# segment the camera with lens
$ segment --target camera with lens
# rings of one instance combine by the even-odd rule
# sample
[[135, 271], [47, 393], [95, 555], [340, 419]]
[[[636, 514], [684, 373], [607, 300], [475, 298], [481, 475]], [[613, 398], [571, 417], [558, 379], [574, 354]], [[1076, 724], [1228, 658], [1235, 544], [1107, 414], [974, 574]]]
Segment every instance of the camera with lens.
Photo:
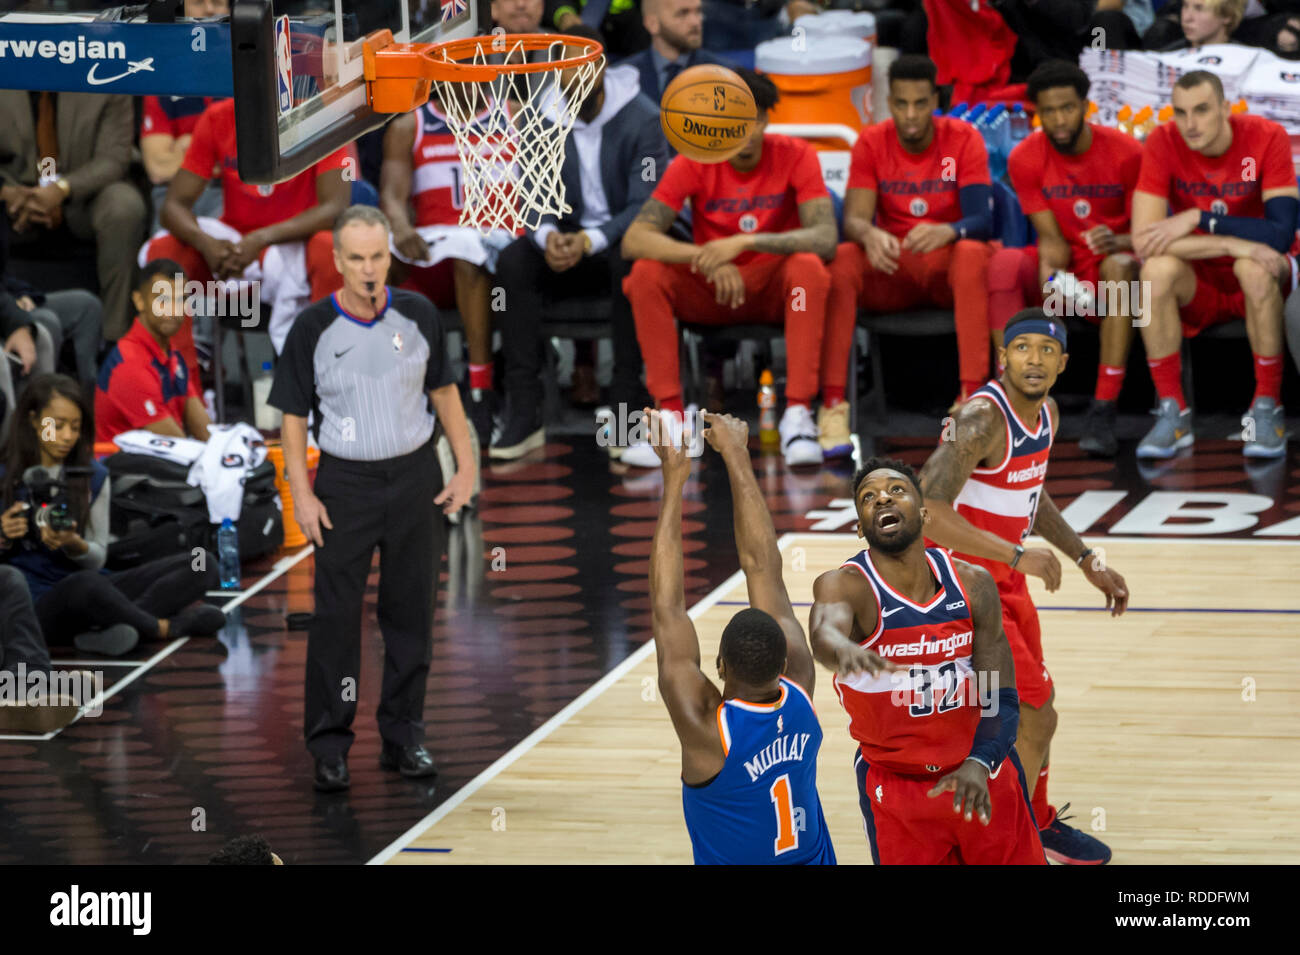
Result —
[[34, 467], [26, 469], [16, 499], [28, 502], [29, 534], [39, 538], [39, 526], [48, 526], [52, 531], [59, 532], [75, 529], [76, 525], [69, 497], [69, 486], [85, 491], [92, 471], [90, 467], [65, 467], [61, 475], [57, 477], [44, 467]]

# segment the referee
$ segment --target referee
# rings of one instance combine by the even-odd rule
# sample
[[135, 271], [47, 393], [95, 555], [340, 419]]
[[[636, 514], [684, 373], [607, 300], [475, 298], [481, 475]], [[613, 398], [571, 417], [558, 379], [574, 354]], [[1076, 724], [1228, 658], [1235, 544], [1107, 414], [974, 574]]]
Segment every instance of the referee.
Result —
[[[357, 707], [363, 598], [375, 548], [380, 551], [378, 619], [386, 649], [378, 721], [383, 744], [379, 764], [409, 777], [434, 776], [437, 767], [423, 745], [423, 707], [439, 568], [445, 545], [445, 517], [469, 502], [476, 474], [466, 416], [447, 364], [444, 336], [434, 307], [421, 294], [385, 286], [390, 261], [388, 220], [377, 208], [355, 205], [341, 213], [334, 226], [334, 259], [344, 283], [340, 291], [307, 307], [295, 319], [277, 367], [269, 402], [283, 411], [282, 439], [286, 471], [298, 524], [315, 545], [315, 615], [309, 631], [305, 684], [305, 739], [315, 762], [314, 788], [325, 793], [344, 790], [350, 785], [346, 756], [354, 738], [351, 727]], [[456, 473], [444, 483], [433, 439], [436, 423], [441, 422], [457, 461]], [[306, 460], [308, 417], [321, 453], [314, 489], [308, 480]]]

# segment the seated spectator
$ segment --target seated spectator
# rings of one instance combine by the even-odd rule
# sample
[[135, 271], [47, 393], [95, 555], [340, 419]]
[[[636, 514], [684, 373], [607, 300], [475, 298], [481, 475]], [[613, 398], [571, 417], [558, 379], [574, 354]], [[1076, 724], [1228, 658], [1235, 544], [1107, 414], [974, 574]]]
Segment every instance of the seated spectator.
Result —
[[613, 63], [643, 51], [650, 44], [650, 37], [642, 20], [642, 3], [637, 0], [548, 0], [545, 21], [549, 27], [560, 33], [567, 33], [571, 27], [583, 23], [597, 30], [604, 39], [606, 57]]
[[[52, 665], [24, 575], [15, 568], [0, 564], [0, 678], [9, 679], [19, 691], [17, 700], [5, 693], [0, 700], [0, 732], [19, 732], [39, 734], [65, 726], [79, 713], [81, 701], [59, 694], [51, 676]], [[43, 693], [39, 683], [29, 683], [33, 675], [43, 673], [47, 679]]]
[[[1001, 249], [993, 254], [988, 270], [989, 316], [995, 345], [1001, 347], [1005, 322], [1019, 310], [1043, 303], [1046, 283], [1054, 272], [1070, 273], [1093, 289], [1096, 307], [1080, 316], [1100, 326], [1100, 359], [1093, 398], [1079, 446], [1092, 456], [1113, 457], [1118, 449], [1115, 434], [1116, 403], [1123, 383], [1133, 332], [1133, 304], [1127, 289], [1136, 288], [1139, 266], [1132, 253], [1129, 213], [1142, 159], [1142, 145], [1130, 135], [1085, 121], [1090, 80], [1075, 63], [1059, 60], [1044, 63], [1029, 76], [1028, 93], [1043, 126], [1013, 149], [1007, 167], [1021, 205], [1038, 234], [1037, 246]], [[1121, 295], [1101, 294], [1102, 283], [1123, 283]]]
[[491, 15], [494, 26], [501, 27], [507, 34], [538, 33], [548, 32], [542, 26], [542, 21], [545, 14], [545, 0], [491, 0]]
[[32, 255], [57, 258], [73, 237], [95, 241], [99, 285], [104, 308], [103, 335], [111, 341], [121, 336], [127, 328], [132, 254], [143, 237], [147, 214], [143, 198], [126, 177], [131, 158], [133, 115], [132, 97], [126, 95], [0, 90], [0, 200], [7, 208], [12, 225], [11, 254], [21, 249]]
[[[195, 125], [201, 113], [217, 99], [212, 97], [144, 96], [139, 140], [142, 162], [152, 187], [152, 219], [149, 229], [150, 235], [158, 231], [161, 209], [169, 183], [181, 166]], [[228, 16], [230, 12], [229, 0], [184, 0], [184, 17], [202, 19]], [[220, 185], [212, 182], [196, 202], [193, 209], [196, 216], [220, 218], [222, 206], [222, 195]]]
[[[342, 285], [334, 260], [331, 224], [350, 202], [350, 184], [343, 172], [356, 165], [352, 146], [344, 147], [282, 184], [249, 186], [239, 178], [233, 100], [220, 100], [205, 110], [197, 122], [182, 166], [175, 174], [164, 201], [161, 220], [166, 231], [154, 235], [139, 251], [138, 264], [162, 257], [179, 263], [190, 280], [206, 283], [214, 279], [261, 280], [261, 295], [270, 301], [273, 309], [269, 332], [278, 353], [294, 317], [307, 302], [323, 299]], [[193, 209], [216, 169], [220, 171], [224, 210], [220, 219], [198, 218]], [[197, 369], [190, 319], [188, 315], [174, 345], [183, 353], [190, 368]]]
[[[545, 443], [541, 374], [544, 340], [540, 318], [543, 300], [578, 295], [609, 294], [614, 357], [610, 399], [614, 407], [641, 408], [641, 355], [623, 281], [631, 266], [619, 252], [625, 231], [650, 193], [654, 182], [643, 175], [648, 159], [658, 171], [668, 164], [668, 149], [660, 125], [657, 106], [640, 94], [636, 71], [619, 66], [598, 70], [588, 97], [580, 107], [565, 152], [561, 175], [571, 212], [559, 221], [549, 217], [536, 231], [516, 239], [501, 253], [496, 272], [504, 290], [503, 347], [505, 354], [505, 409], [488, 453], [495, 459], [514, 459]], [[594, 29], [581, 24], [570, 29], [570, 35], [597, 40]]]
[[107, 442], [126, 431], [140, 429], [175, 437], [190, 437], [207, 442], [211, 423], [202, 399], [196, 369], [189, 367], [183, 355], [170, 347], [185, 318], [184, 273], [179, 263], [161, 258], [148, 263], [139, 270], [132, 298], [138, 312], [133, 325], [106, 357], [100, 369], [95, 395], [96, 441]]
[[[990, 336], [986, 279], [992, 223], [990, 178], [986, 151], [981, 136], [971, 125], [950, 117], [932, 116], [938, 104], [935, 63], [920, 55], [904, 55], [891, 64], [888, 78], [890, 119], [864, 129], [853, 148], [844, 208], [844, 231], [847, 236], [832, 267], [833, 282], [828, 305], [831, 327], [852, 326], [857, 308], [888, 313], [924, 305], [954, 309], [962, 402], [988, 379]], [[835, 346], [839, 355], [849, 351], [851, 336]]]
[[[80, 650], [115, 656], [129, 651], [139, 641], [214, 634], [224, 625], [224, 614], [213, 605], [193, 603], [218, 584], [216, 556], [205, 551], [201, 570], [195, 571], [193, 555], [187, 550], [119, 573], [103, 574], [109, 534], [110, 479], [106, 468], [92, 458], [91, 408], [76, 382], [67, 376], [48, 375], [35, 378], [20, 397], [11, 431], [0, 455], [0, 507], [1, 513], [0, 561], [20, 570], [26, 579], [46, 644], [51, 647], [74, 645]], [[28, 470], [41, 466], [53, 477], [62, 478], [66, 466], [92, 470], [89, 479], [71, 476], [67, 480], [67, 510], [72, 526], [55, 531], [47, 521], [37, 523], [33, 509], [14, 505], [32, 504]]]
[[1282, 457], [1286, 449], [1286, 427], [1281, 404], [1283, 297], [1291, 290], [1294, 264], [1286, 252], [1294, 247], [1300, 198], [1287, 133], [1279, 124], [1252, 114], [1232, 115], [1218, 76], [1206, 71], [1192, 71], [1178, 78], [1171, 93], [1175, 121], [1158, 126], [1147, 139], [1132, 208], [1133, 247], [1142, 260], [1141, 278], [1151, 297], [1141, 332], [1159, 402], [1157, 423], [1137, 447], [1138, 458], [1168, 458], [1194, 443], [1192, 413], [1182, 389], [1181, 342], [1210, 326], [1244, 317], [1254, 358], [1255, 394], [1243, 422], [1244, 455], [1251, 457]]
[[1143, 37], [1145, 48], [1159, 53], [1214, 44], [1232, 42], [1233, 35], [1243, 23], [1247, 0], [1182, 0], [1181, 5], [1170, 4]]
[[707, 50], [701, 49], [703, 33], [702, 0], [643, 0], [642, 11], [646, 29], [651, 39], [648, 47], [622, 63], [634, 67], [639, 71], [641, 92], [657, 104], [660, 100], [664, 90], [683, 69], [700, 64], [731, 64]]
[[[705, 165], [678, 154], [623, 239], [623, 254], [636, 262], [624, 283], [646, 364], [647, 385], [675, 441], [683, 428], [676, 317], [701, 324], [784, 323], [787, 362], [786, 409], [779, 422], [781, 447], [788, 466], [820, 464], [825, 457], [851, 453], [845, 386], [854, 317], [850, 310], [847, 329], [831, 328], [826, 301], [831, 277], [825, 263], [835, 256], [836, 228], [834, 214], [814, 149], [804, 140], [765, 133], [768, 112], [777, 104], [778, 92], [771, 80], [750, 70], [736, 70], [752, 91], [759, 115], [742, 150], [727, 162]], [[665, 234], [687, 200], [692, 206], [694, 242], [682, 242]], [[648, 439], [628, 447], [621, 460], [636, 467], [654, 467], [660, 462]], [[826, 431], [822, 445], [809, 408], [821, 390], [821, 424]]]
[[[514, 238], [502, 229], [485, 238], [476, 228], [459, 226], [464, 201], [460, 161], [456, 143], [439, 102], [433, 97], [425, 105], [390, 122], [384, 136], [384, 158], [380, 180], [381, 207], [391, 222], [393, 263], [388, 283], [421, 292], [439, 308], [456, 308], [464, 325], [469, 358], [470, 399], [465, 410], [478, 435], [480, 449], [489, 445], [497, 409], [493, 378], [491, 276], [500, 249]], [[408, 208], [414, 204], [414, 225]]]

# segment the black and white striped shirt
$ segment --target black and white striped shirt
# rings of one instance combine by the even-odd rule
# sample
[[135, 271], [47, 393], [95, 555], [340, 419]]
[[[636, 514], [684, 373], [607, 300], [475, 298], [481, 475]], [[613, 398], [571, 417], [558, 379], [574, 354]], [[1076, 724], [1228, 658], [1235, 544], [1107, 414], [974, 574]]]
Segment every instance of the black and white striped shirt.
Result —
[[366, 461], [386, 460], [413, 452], [430, 440], [437, 421], [427, 393], [452, 382], [440, 323], [434, 306], [417, 292], [385, 288], [386, 306], [369, 321], [349, 313], [334, 294], [307, 307], [295, 319], [278, 364], [269, 402], [287, 414], [313, 417], [312, 431], [323, 452], [340, 459]]

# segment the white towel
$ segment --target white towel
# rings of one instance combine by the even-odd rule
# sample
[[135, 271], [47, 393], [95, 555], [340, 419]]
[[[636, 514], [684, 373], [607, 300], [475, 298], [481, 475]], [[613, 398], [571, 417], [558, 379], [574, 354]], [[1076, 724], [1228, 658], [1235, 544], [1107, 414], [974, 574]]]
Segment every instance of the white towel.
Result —
[[186, 482], [203, 490], [209, 511], [210, 522], [216, 524], [227, 518], [237, 522], [242, 509], [243, 491], [247, 474], [266, 459], [267, 452], [260, 432], [245, 423], [238, 423], [233, 425], [211, 426], [209, 439], [189, 472]]

